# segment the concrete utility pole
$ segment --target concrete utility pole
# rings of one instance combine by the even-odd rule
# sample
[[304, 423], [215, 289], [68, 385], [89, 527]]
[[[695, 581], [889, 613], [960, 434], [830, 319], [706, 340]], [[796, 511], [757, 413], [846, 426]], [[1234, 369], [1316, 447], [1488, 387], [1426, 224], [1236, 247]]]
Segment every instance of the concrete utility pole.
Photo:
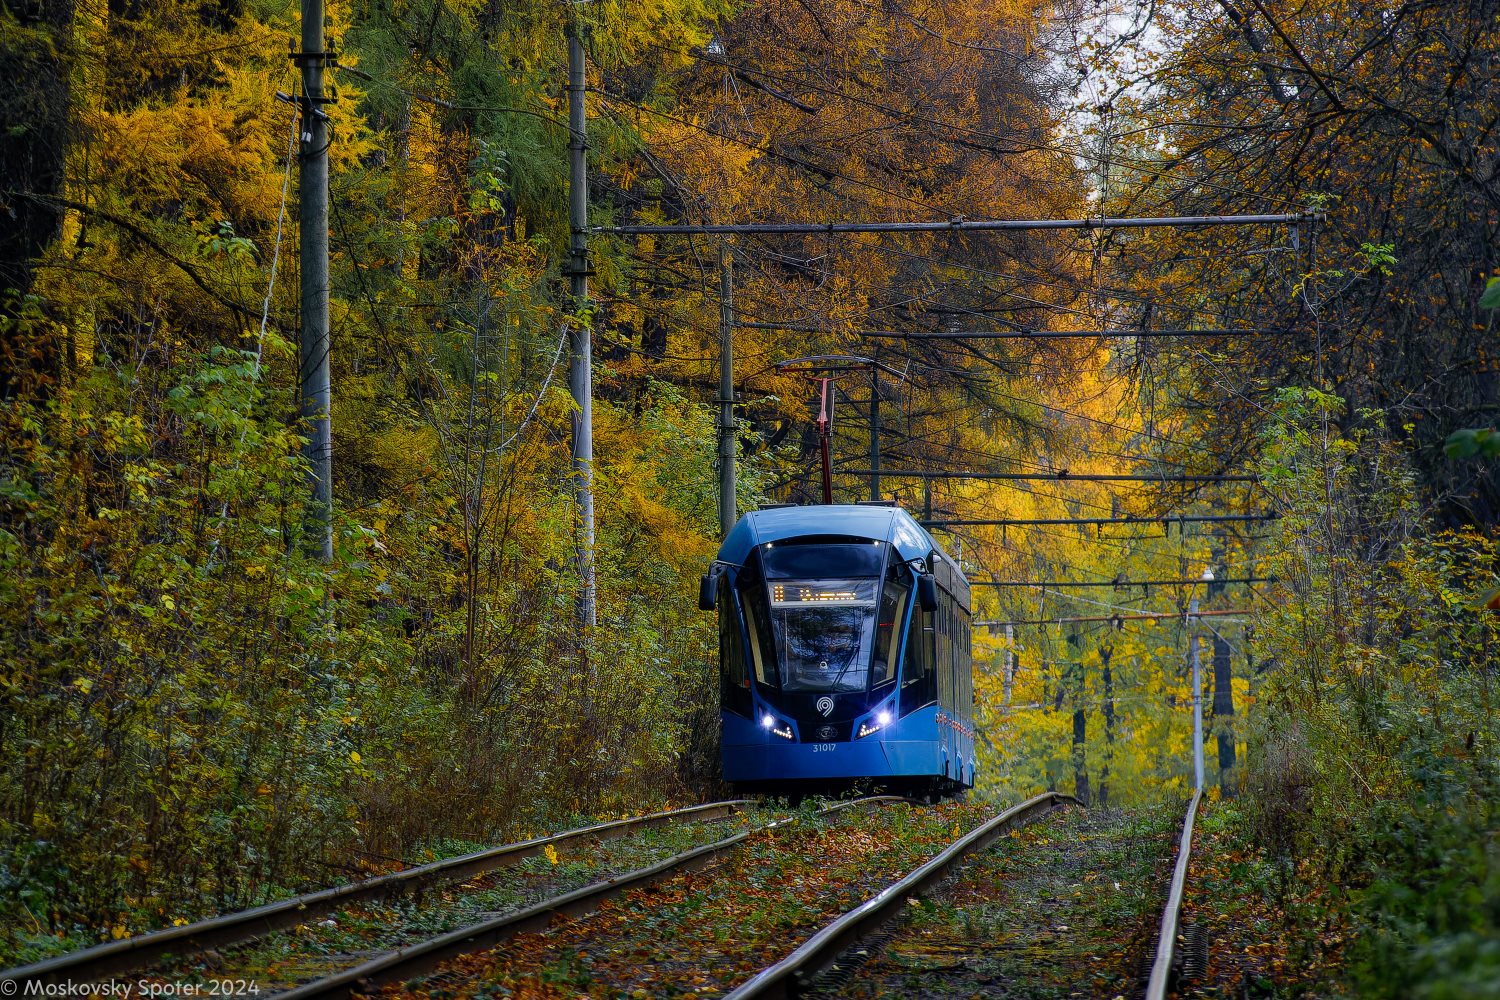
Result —
[[1012, 700], [1016, 658], [1014, 651], [1014, 627], [1007, 623], [1004, 627], [1005, 641], [1003, 661], [1003, 704], [1009, 706]]
[[321, 106], [329, 102], [324, 95], [324, 70], [329, 61], [325, 46], [323, 0], [301, 0], [301, 51], [293, 57], [302, 70], [301, 125], [299, 160], [300, 289], [299, 384], [301, 388], [300, 416], [307, 426], [308, 440], [303, 452], [308, 461], [311, 496], [307, 517], [308, 547], [326, 562], [333, 558], [332, 511], [332, 465], [329, 312], [328, 155], [330, 140], [327, 118]]
[[732, 292], [733, 282], [733, 255], [726, 242], [720, 245], [720, 363], [718, 449], [719, 471], [719, 517], [721, 536], [727, 536], [737, 519], [736, 466], [736, 429], [733, 411], [734, 396], [732, 336], [734, 324]]
[[578, 620], [583, 627], [591, 628], [597, 624], [594, 553], [595, 543], [595, 515], [593, 489], [591, 334], [587, 310], [589, 266], [587, 252], [588, 219], [585, 96], [586, 79], [584, 51], [577, 24], [570, 23], [567, 34], [569, 63], [569, 145], [570, 157], [569, 202], [571, 227], [569, 271], [574, 313], [581, 319], [570, 327], [570, 389], [575, 405], [572, 421], [572, 464], [579, 523], [577, 546], [577, 568], [581, 589], [577, 604]]
[[[1191, 596], [1188, 620], [1193, 690], [1193, 745], [1195, 790], [1201, 792], [1204, 787], [1204, 754], [1201, 667], [1198, 633], [1199, 607], [1196, 592]], [[1211, 569], [1205, 568], [1201, 579], [1204, 583], [1212, 582], [1214, 578]]]

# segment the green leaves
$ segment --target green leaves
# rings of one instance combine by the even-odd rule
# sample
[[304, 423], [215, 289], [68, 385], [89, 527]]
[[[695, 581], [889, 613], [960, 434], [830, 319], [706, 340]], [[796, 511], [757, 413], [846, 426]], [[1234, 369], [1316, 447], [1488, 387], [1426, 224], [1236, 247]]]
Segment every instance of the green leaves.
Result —
[[1479, 307], [1487, 309], [1495, 309], [1500, 308], [1500, 277], [1492, 277], [1488, 281], [1479, 301]]
[[1500, 431], [1490, 428], [1462, 429], [1449, 435], [1444, 444], [1444, 452], [1450, 458], [1468, 458], [1473, 457], [1494, 458], [1500, 455]]

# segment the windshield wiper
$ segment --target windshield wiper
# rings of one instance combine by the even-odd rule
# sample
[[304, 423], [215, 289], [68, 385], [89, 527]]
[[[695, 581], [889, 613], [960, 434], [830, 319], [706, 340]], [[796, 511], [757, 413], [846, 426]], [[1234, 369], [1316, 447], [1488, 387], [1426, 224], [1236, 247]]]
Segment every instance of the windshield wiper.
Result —
[[856, 644], [844, 664], [840, 669], [829, 689], [831, 691], [835, 691], [839, 690], [838, 686], [843, 677], [852, 666], [862, 650], [863, 643], [861, 642]]

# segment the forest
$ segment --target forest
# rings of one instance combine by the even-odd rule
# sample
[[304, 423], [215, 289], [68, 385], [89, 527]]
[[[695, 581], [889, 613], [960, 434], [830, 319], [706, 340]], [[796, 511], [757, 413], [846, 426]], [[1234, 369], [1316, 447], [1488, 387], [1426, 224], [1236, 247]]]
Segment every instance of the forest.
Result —
[[[817, 384], [787, 361], [836, 355], [866, 359], [834, 382], [834, 499], [892, 499], [930, 525], [973, 581], [978, 800], [1010, 801], [1055, 788], [1102, 808], [1188, 797], [1192, 788], [1190, 647], [1201, 643], [1211, 798], [1235, 799], [1289, 899], [1310, 885], [1344, 887], [1326, 906], [1355, 929], [1334, 956], [1356, 996], [1492, 996], [1500, 974], [1500, 774], [1491, 697], [1499, 581], [1500, 5], [1492, 0], [1013, 0], [984, 4], [849, 0], [357, 0], [327, 5], [328, 69], [332, 557], [310, 512], [299, 340], [299, 7], [287, 0], [4, 0], [0, 35], [0, 966], [256, 903], [456, 841], [492, 843], [574, 819], [720, 796], [716, 623], [697, 607], [698, 580], [719, 547], [720, 324], [733, 326], [735, 507], [820, 502]], [[630, 225], [1239, 216], [1296, 221], [1167, 227], [714, 235], [614, 233]], [[588, 300], [570, 293], [568, 37], [586, 50]], [[568, 350], [580, 328], [593, 337], [593, 581], [582, 577]]]

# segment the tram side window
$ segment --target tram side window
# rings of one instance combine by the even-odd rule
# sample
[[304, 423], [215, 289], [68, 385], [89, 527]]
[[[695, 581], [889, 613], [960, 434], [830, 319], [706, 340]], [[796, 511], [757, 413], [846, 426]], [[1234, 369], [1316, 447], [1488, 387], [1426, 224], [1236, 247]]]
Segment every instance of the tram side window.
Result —
[[913, 610], [906, 651], [903, 658], [900, 712], [904, 715], [934, 701], [934, 615], [922, 612], [919, 607]]
[[749, 676], [739, 618], [728, 582], [721, 578], [717, 602], [720, 642], [721, 688], [721, 705], [725, 709], [746, 717], [751, 716], [752, 702], [749, 686]]
[[878, 686], [895, 678], [898, 665], [897, 643], [905, 614], [910, 588], [890, 577], [886, 582], [881, 597], [876, 633], [872, 683]]
[[973, 678], [971, 656], [971, 633], [964, 615], [959, 615], [959, 627], [962, 649], [958, 671], [959, 695], [957, 713], [961, 718], [968, 719], [972, 714], [973, 691], [972, 686]]
[[775, 647], [769, 632], [770, 614], [769, 604], [762, 587], [753, 584], [741, 591], [741, 602], [744, 608], [747, 633], [749, 637], [751, 657], [756, 679], [763, 685], [778, 687], [776, 664], [772, 656]]
[[939, 703], [945, 709], [952, 708], [951, 636], [949, 626], [949, 607], [946, 592], [939, 591], [939, 606], [936, 614], [937, 626], [936, 630], [937, 646], [937, 695]]

